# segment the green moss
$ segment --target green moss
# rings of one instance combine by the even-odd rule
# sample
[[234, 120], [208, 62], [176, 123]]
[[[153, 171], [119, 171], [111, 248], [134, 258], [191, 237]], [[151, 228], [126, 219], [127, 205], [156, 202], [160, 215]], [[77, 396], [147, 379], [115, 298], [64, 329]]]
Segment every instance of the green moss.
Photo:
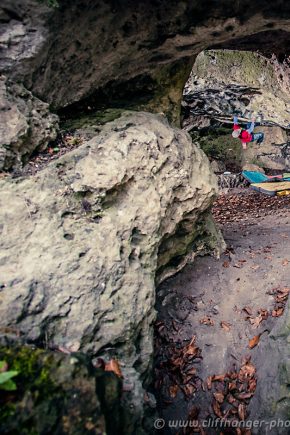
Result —
[[258, 166], [262, 168], [263, 168], [263, 164], [256, 158], [252, 158], [254, 159], [251, 159], [250, 163]]
[[[8, 363], [10, 369], [16, 369], [20, 373], [15, 379], [18, 390], [0, 393], [0, 433], [18, 435], [61, 434], [88, 435], [92, 433], [113, 435], [115, 433], [120, 433], [120, 415], [121, 381], [115, 374], [93, 369], [89, 358], [82, 354], [66, 355], [62, 353], [39, 349], [11, 342], [10, 348], [0, 344], [0, 358]], [[106, 422], [104, 415], [108, 418]]]
[[[0, 429], [7, 425], [10, 427], [14, 425], [14, 420], [18, 420], [22, 401], [27, 402], [32, 401], [35, 406], [45, 399], [46, 400], [53, 394], [57, 393], [57, 388], [50, 378], [50, 373], [52, 360], [49, 356], [45, 355], [45, 351], [38, 349], [33, 350], [27, 347], [20, 347], [17, 351], [13, 348], [0, 347], [0, 359], [5, 359], [10, 370], [15, 370], [19, 373], [15, 380], [17, 388], [13, 393], [9, 392], [2, 394], [0, 404]], [[30, 434], [38, 432], [32, 430], [33, 422], [27, 421], [23, 422], [22, 433]]]
[[76, 118], [66, 119], [61, 122], [61, 128], [64, 130], [71, 130], [90, 127], [95, 126], [101, 126], [116, 119], [120, 117], [124, 111], [124, 109], [118, 108], [108, 108], [108, 109], [96, 111], [90, 114], [85, 114], [81, 116], [77, 116]]
[[33, 385], [38, 388], [43, 388], [45, 393], [50, 389], [54, 387], [49, 378], [49, 371], [52, 360], [47, 356], [43, 357], [41, 365], [39, 363], [39, 357], [45, 354], [44, 350], [38, 349], [33, 350], [32, 352], [30, 348], [22, 347], [16, 354], [12, 349], [0, 348], [0, 356], [4, 355], [10, 369], [15, 370], [19, 372], [19, 388], [27, 387], [27, 384]]
[[249, 51], [221, 50], [206, 50], [198, 55], [193, 69], [193, 73], [203, 78], [213, 77], [218, 80], [222, 80], [226, 83], [231, 83], [233, 82], [259, 88], [261, 87], [261, 83], [263, 83], [263, 88], [273, 92], [273, 88], [278, 92], [279, 88], [274, 67], [268, 62], [266, 58], [257, 53]]
[[232, 130], [224, 127], [218, 128], [211, 127], [207, 129], [192, 132], [191, 134], [193, 141], [198, 143], [202, 149], [210, 159], [218, 160], [224, 162], [227, 168], [231, 170], [240, 170], [242, 163], [243, 155], [242, 148], [240, 142], [236, 139], [232, 138], [231, 133]]

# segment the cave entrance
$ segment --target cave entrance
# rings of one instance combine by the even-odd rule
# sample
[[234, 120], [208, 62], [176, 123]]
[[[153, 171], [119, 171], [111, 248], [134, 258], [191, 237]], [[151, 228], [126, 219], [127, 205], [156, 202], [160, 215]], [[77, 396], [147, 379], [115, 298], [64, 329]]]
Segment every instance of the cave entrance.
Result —
[[[289, 267], [290, 209], [289, 196], [267, 196], [250, 189], [242, 180], [241, 171], [247, 164], [249, 169], [270, 174], [281, 174], [290, 170], [287, 150], [289, 146], [289, 58], [283, 56], [263, 55], [257, 52], [216, 49], [201, 52], [197, 57], [183, 94], [182, 111], [183, 117], [182, 126], [209, 157], [213, 169], [218, 176], [220, 193], [213, 207], [213, 216], [226, 241], [227, 249], [219, 259], [208, 256], [199, 257], [176, 275], [162, 283], [157, 290], [157, 305], [158, 317], [155, 336], [155, 392], [164, 434], [252, 434], [250, 424], [262, 418], [272, 417], [273, 402], [279, 397], [279, 383], [270, 378], [271, 366], [279, 366], [279, 357], [277, 339], [283, 326], [283, 317], [289, 293], [290, 271]], [[265, 144], [250, 146], [245, 153], [239, 142], [231, 136], [233, 115], [237, 115], [243, 124], [254, 115], [261, 116], [259, 128], [265, 133]], [[223, 183], [226, 179], [234, 181], [224, 189]], [[260, 427], [257, 433], [266, 433], [265, 427]]]
[[[183, 118], [182, 125], [191, 135], [194, 141], [198, 143], [210, 159], [214, 171], [219, 175], [225, 172], [239, 174], [244, 167], [271, 174], [282, 173], [289, 170], [289, 158], [288, 154], [289, 134], [290, 68], [290, 59], [287, 55], [279, 56], [272, 54], [267, 56], [257, 52], [235, 50], [214, 49], [201, 52], [196, 58], [192, 71], [183, 91], [182, 112]], [[250, 123], [253, 116], [256, 120], [254, 132], [263, 132], [265, 138], [262, 146], [256, 142], [250, 143], [247, 150], [242, 149], [240, 140], [232, 138], [233, 116], [237, 117], [239, 125], [244, 128]], [[240, 182], [240, 178], [236, 177], [236, 185]]]

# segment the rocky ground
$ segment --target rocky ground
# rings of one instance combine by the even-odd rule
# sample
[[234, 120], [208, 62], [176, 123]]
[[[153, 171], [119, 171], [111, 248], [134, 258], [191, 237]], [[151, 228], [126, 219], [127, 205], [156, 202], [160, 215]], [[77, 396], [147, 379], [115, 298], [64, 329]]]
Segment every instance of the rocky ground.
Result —
[[[265, 373], [259, 369], [270, 355], [264, 351], [272, 329], [283, 315], [289, 291], [290, 269], [289, 232], [290, 224], [290, 197], [278, 198], [264, 196], [246, 189], [220, 194], [215, 204], [213, 213], [221, 228], [228, 246], [224, 255], [219, 260], [208, 256], [198, 258], [175, 277], [169, 279], [160, 286], [157, 300], [158, 320], [156, 326], [156, 347], [155, 388], [158, 393], [158, 401], [164, 434], [189, 433], [226, 434], [236, 434], [267, 433], [264, 427], [257, 432], [246, 429], [206, 429], [201, 427], [201, 421], [225, 417], [237, 421], [244, 421], [249, 416], [257, 419], [257, 409], [253, 405], [256, 388], [261, 389], [266, 382]], [[196, 422], [195, 429], [182, 429], [178, 424], [171, 428], [173, 419]]]
[[[70, 151], [71, 151], [79, 146], [84, 142], [84, 138], [79, 134], [74, 131], [67, 131], [65, 132], [61, 132], [57, 137], [55, 141], [51, 143], [45, 150], [36, 152], [32, 156], [27, 163], [27, 164], [22, 167], [13, 169], [11, 172], [14, 177], [22, 176], [33, 175], [42, 170], [52, 161], [57, 159], [65, 154]], [[8, 175], [8, 172], [5, 174]]]

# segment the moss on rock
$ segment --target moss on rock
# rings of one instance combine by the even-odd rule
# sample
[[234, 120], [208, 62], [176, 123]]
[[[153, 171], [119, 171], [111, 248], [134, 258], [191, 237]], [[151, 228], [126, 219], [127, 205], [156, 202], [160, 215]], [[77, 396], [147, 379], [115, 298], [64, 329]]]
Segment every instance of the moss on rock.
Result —
[[14, 345], [10, 346], [0, 345], [0, 359], [7, 362], [9, 369], [18, 371], [15, 381], [17, 387], [16, 391], [1, 391], [0, 406], [0, 434], [44, 434], [48, 433], [61, 434], [112, 434], [116, 428], [120, 429], [120, 397], [121, 393], [120, 382], [114, 374], [95, 369], [91, 366], [88, 358], [80, 354], [67, 355], [26, 346]]
[[207, 156], [211, 159], [217, 160], [221, 161], [225, 163], [227, 169], [234, 170], [240, 170], [243, 162], [243, 157], [242, 148], [240, 142], [235, 139], [231, 137], [231, 129], [224, 127], [217, 128], [211, 127], [210, 128], [192, 132], [191, 135], [194, 141], [198, 143]]
[[271, 90], [275, 89], [282, 91], [279, 87], [273, 66], [269, 62], [269, 60], [260, 54], [249, 51], [227, 50], [206, 50], [201, 53], [198, 56], [193, 69], [193, 73], [203, 78], [213, 77], [217, 80], [221, 80], [227, 83], [241, 83], [249, 86], [260, 87], [263, 83], [263, 87]]
[[80, 114], [76, 113], [74, 117], [72, 112], [69, 117], [63, 119], [61, 125], [62, 129], [67, 130], [71, 130], [83, 128], [87, 128], [92, 126], [96, 126], [100, 125], [101, 126], [116, 119], [120, 117], [124, 111], [124, 109], [118, 108], [110, 108], [102, 110], [98, 110], [91, 113]]

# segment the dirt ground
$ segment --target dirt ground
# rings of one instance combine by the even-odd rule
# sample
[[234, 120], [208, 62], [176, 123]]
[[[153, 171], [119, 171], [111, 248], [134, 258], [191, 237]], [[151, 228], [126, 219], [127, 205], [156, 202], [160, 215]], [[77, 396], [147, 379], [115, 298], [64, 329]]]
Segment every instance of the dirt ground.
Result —
[[[200, 433], [212, 434], [229, 433], [240, 434], [236, 430], [228, 431], [196, 429], [182, 429], [178, 427], [168, 428], [170, 420], [186, 420], [190, 418], [200, 421], [226, 415], [233, 419], [242, 420], [246, 418], [251, 408], [251, 399], [255, 393], [256, 383], [265, 381], [259, 370], [257, 351], [260, 342], [268, 339], [268, 335], [277, 320], [283, 313], [288, 296], [290, 283], [290, 197], [268, 197], [246, 189], [232, 191], [219, 197], [214, 207], [213, 213], [221, 228], [228, 248], [219, 260], [208, 256], [198, 258], [193, 264], [186, 267], [178, 274], [164, 282], [158, 290], [157, 299], [158, 320], [156, 324], [156, 349], [155, 388], [157, 392], [160, 418], [164, 419], [164, 428], [158, 432], [163, 434]], [[239, 432], [249, 435], [251, 431]]]

